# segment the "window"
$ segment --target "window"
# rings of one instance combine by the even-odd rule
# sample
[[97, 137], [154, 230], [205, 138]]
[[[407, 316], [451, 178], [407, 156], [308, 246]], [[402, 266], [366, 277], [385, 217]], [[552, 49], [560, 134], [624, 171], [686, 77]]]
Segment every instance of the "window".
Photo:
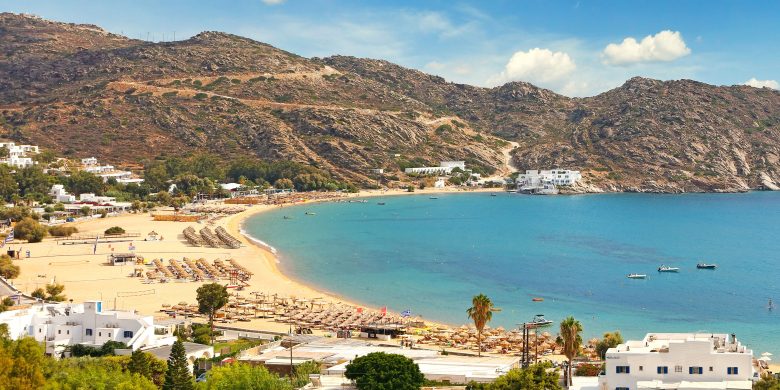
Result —
[[132, 338], [133, 336], [133, 332], [131, 331], [124, 331], [124, 338]]
[[698, 367], [692, 366], [690, 367], [689, 368], [689, 374], [692, 375], [699, 375], [703, 374], [703, 369], [702, 367]]
[[712, 372], [713, 372], [713, 367], [711, 366], [709, 366], [709, 371]]
[[101, 337], [102, 337], [102, 332], [99, 332], [98, 336]]
[[93, 332], [93, 330], [91, 329], [86, 329], [85, 332], [86, 336], [92, 336]]
[[639, 366], [639, 371], [643, 371], [643, 366]]
[[67, 335], [71, 334], [70, 333], [70, 331], [68, 330], [66, 330]]
[[682, 373], [682, 366], [678, 365], [676, 366], [675, 367], [675, 372], [678, 373]]
[[627, 387], [616, 387], [615, 390], [631, 390]]
[[730, 375], [738, 375], [739, 371], [738, 372], [738, 367], [728, 367], [727, 370], [727, 374]]
[[616, 366], [616, 373], [621, 374], [626, 374], [630, 373], [630, 366]]
[[660, 374], [668, 374], [668, 366], [658, 366], [657, 369], [657, 373]]
[[58, 334], [61, 334], [61, 329], [58, 329]]

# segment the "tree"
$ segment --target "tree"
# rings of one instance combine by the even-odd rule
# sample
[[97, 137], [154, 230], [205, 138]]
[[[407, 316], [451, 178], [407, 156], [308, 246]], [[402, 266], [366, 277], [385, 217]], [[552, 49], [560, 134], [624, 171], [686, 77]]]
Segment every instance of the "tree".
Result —
[[45, 382], [44, 371], [47, 363], [42, 345], [29, 336], [15, 341], [6, 339], [0, 340], [0, 387], [5, 389], [26, 390], [36, 390], [42, 388]]
[[122, 362], [126, 361], [126, 357], [122, 355], [123, 360], [114, 360], [118, 357], [109, 357], [93, 358], [89, 357], [65, 359], [53, 363], [52, 373], [44, 389], [56, 390], [65, 389], [89, 389], [122, 390], [128, 389], [139, 390], [156, 390], [157, 388], [151, 380], [143, 376], [123, 369]]
[[5, 201], [11, 201], [12, 197], [18, 193], [19, 189], [17, 182], [9, 167], [4, 164], [0, 164], [0, 197]]
[[179, 340], [178, 340], [173, 343], [170, 355], [168, 360], [167, 369], [164, 382], [162, 388], [164, 390], [190, 390], [194, 389], [193, 380], [192, 376], [189, 371], [186, 353], [183, 343]]
[[497, 378], [493, 383], [484, 384], [470, 383], [467, 387], [468, 390], [513, 390], [517, 389], [530, 390], [556, 390], [561, 389], [559, 382], [559, 375], [557, 370], [549, 370], [553, 365], [548, 362], [534, 364], [525, 368], [513, 369]]
[[54, 283], [56, 284], [48, 284], [43, 288], [39, 288], [32, 292], [31, 296], [42, 300], [47, 301], [61, 302], [67, 300], [66, 296], [61, 293], [64, 291], [64, 285]]
[[293, 181], [287, 178], [279, 178], [281, 179], [277, 179], [274, 183], [274, 187], [278, 189], [292, 189], [294, 186]]
[[761, 379], [753, 384], [753, 390], [780, 390], [780, 381], [774, 376], [770, 374], [764, 375]]
[[357, 389], [362, 390], [418, 390], [424, 382], [424, 377], [416, 363], [405, 356], [380, 352], [374, 352], [355, 359], [346, 366], [345, 376], [355, 382]]
[[20, 267], [14, 264], [11, 258], [6, 254], [2, 254], [0, 257], [0, 276], [6, 279], [14, 279], [19, 276], [20, 272]]
[[472, 307], [468, 308], [467, 312], [469, 319], [472, 319], [477, 330], [478, 348], [478, 356], [481, 356], [482, 337], [482, 333], [486, 324], [491, 321], [493, 312], [500, 310], [494, 307], [492, 302], [485, 294], [480, 294], [472, 298]]
[[208, 284], [204, 284], [196, 290], [197, 295], [198, 307], [199, 313], [209, 315], [209, 327], [212, 331], [212, 344], [213, 342], [213, 319], [215, 312], [225, 306], [228, 302], [228, 295], [227, 288], [217, 283], [212, 283]]
[[139, 349], [132, 352], [127, 368], [131, 373], [135, 373], [152, 380], [152, 374], [150, 361], [155, 358], [154, 357], [145, 352], [144, 352]]
[[82, 206], [80, 209], [81, 214], [85, 216], [89, 216], [91, 213], [91, 208], [92, 207], [84, 205], [86, 206]]
[[79, 171], [71, 174], [65, 181], [65, 186], [68, 191], [76, 195], [84, 193], [94, 193], [101, 196], [106, 187], [106, 186], [102, 178], [90, 172], [83, 171]]
[[20, 195], [23, 196], [30, 194], [34, 196], [39, 200], [44, 200], [48, 198], [48, 193], [51, 187], [53, 181], [52, 177], [45, 174], [40, 166], [36, 165], [33, 165], [17, 169], [15, 175], [19, 190]]
[[[0, 302], [0, 312], [4, 312], [4, 311], [8, 310], [8, 308], [15, 305], [16, 303], [9, 297], [4, 297]], [[7, 324], [6, 327], [5, 331], [7, 332]], [[2, 338], [2, 335], [0, 335], [0, 338]]]
[[608, 349], [611, 348], [617, 347], [617, 345], [624, 342], [622, 335], [618, 330], [614, 332], [608, 332], [604, 333], [603, 338], [596, 344], [595, 349], [599, 357], [603, 360], [605, 359], [605, 355]]
[[310, 374], [321, 374], [321, 369], [320, 364], [314, 361], [308, 361], [310, 362], [303, 363], [295, 367], [294, 371], [293, 380], [293, 384], [294, 388], [298, 389], [303, 387], [310, 382], [309, 378]]
[[198, 384], [198, 389], [209, 390], [273, 390], [288, 390], [292, 388], [289, 382], [268, 371], [265, 367], [259, 366], [252, 366], [241, 363], [232, 364], [214, 368], [208, 372], [207, 380]]
[[563, 354], [567, 357], [568, 361], [567, 370], [567, 387], [572, 384], [572, 361], [579, 353], [582, 342], [581, 333], [583, 329], [581, 323], [570, 316], [569, 316], [560, 323], [559, 335], [557, 341], [562, 347]]
[[48, 234], [47, 229], [31, 217], [25, 217], [15, 225], [14, 230], [15, 238], [26, 240], [30, 243], [36, 243], [41, 241]]

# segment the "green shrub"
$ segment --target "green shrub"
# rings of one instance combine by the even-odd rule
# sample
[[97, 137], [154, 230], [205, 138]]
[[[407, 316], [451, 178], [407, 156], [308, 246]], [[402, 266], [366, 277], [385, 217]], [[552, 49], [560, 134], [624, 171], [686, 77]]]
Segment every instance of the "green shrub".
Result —
[[206, 98], [208, 95], [205, 93], [196, 93], [198, 94], [194, 95], [194, 98], [198, 100], [202, 100]]
[[14, 228], [15, 238], [26, 240], [30, 243], [40, 242], [47, 234], [47, 229], [31, 217], [26, 217], [16, 224]]
[[125, 233], [125, 230], [122, 228], [118, 226], [114, 226], [104, 231], [104, 234], [108, 235], [123, 234]]
[[56, 226], [52, 226], [48, 228], [48, 231], [51, 236], [58, 237], [68, 237], [73, 234], [78, 232], [77, 228], [73, 226], [67, 226], [60, 225]]

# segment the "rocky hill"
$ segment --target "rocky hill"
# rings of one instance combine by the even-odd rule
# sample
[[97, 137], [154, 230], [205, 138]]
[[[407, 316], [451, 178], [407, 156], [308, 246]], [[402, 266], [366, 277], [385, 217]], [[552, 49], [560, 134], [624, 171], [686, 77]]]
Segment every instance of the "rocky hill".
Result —
[[503, 155], [514, 142], [513, 164], [522, 170], [559, 166], [584, 170], [588, 188], [621, 191], [738, 191], [750, 188], [773, 187], [780, 178], [780, 92], [743, 86], [718, 87], [687, 80], [664, 82], [634, 77], [621, 87], [587, 99], [573, 99], [518, 81], [494, 88], [483, 88], [448, 82], [444, 79], [383, 61], [340, 56], [308, 59], [249, 39], [218, 32], [205, 32], [183, 41], [157, 43], [135, 40], [109, 33], [96, 26], [59, 23], [28, 16], [3, 13], [0, 22], [0, 137], [35, 143], [73, 157], [95, 156], [117, 163], [135, 164], [149, 158], [207, 150], [229, 158], [248, 154], [267, 159], [289, 159], [319, 166], [342, 178], [365, 184], [373, 183], [370, 168], [385, 168], [389, 177], [403, 179], [402, 168], [410, 164], [434, 164], [441, 159], [464, 159], [482, 171], [507, 173]]

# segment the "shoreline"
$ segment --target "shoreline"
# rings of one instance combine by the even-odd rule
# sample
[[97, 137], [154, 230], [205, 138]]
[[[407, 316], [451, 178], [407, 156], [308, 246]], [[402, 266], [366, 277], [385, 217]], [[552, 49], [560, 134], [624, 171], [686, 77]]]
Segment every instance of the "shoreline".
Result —
[[[242, 240], [248, 246], [252, 247], [261, 254], [268, 267], [273, 270], [275, 275], [305, 290], [309, 290], [320, 295], [326, 299], [351, 306], [376, 311], [380, 308], [361, 303], [353, 298], [317, 286], [313, 286], [284, 273], [280, 267], [281, 262], [278, 256], [277, 249], [260, 238], [251, 236], [244, 228], [247, 220], [252, 217], [275, 209], [284, 208], [299, 207], [311, 204], [334, 202], [343, 199], [355, 199], [372, 198], [388, 196], [451, 194], [486, 193], [503, 191], [502, 189], [480, 188], [469, 190], [435, 189], [431, 188], [409, 192], [405, 190], [392, 190], [388, 191], [374, 190], [366, 190], [341, 198], [321, 199], [304, 202], [280, 205], [254, 205], [242, 212], [228, 217], [225, 226], [228, 232]], [[460, 325], [433, 320], [425, 320], [425, 322], [435, 326], [455, 327]], [[399, 314], [393, 311], [388, 309], [388, 313]]]

